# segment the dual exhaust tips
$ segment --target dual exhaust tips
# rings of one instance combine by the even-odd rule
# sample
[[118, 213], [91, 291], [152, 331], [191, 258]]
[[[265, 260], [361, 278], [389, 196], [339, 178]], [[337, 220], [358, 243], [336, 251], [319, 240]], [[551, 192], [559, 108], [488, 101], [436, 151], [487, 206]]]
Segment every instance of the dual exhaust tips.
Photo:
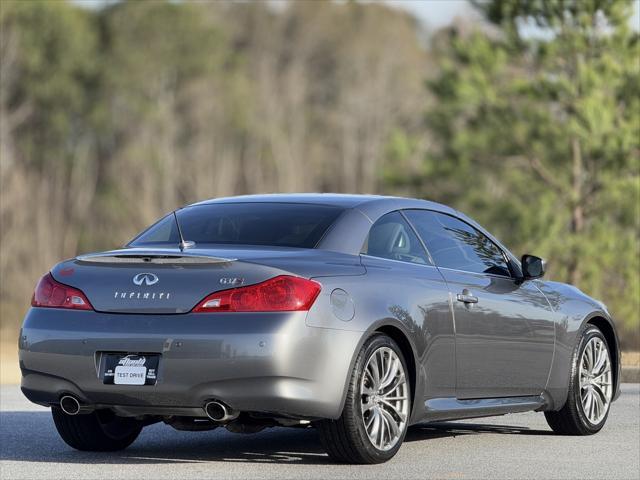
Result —
[[[208, 418], [215, 422], [220, 423], [227, 422], [235, 419], [239, 416], [239, 412], [234, 411], [219, 401], [209, 401], [203, 407], [204, 411]], [[65, 414], [72, 416], [93, 411], [93, 407], [81, 404], [77, 398], [71, 395], [65, 395], [60, 398], [59, 406]]]

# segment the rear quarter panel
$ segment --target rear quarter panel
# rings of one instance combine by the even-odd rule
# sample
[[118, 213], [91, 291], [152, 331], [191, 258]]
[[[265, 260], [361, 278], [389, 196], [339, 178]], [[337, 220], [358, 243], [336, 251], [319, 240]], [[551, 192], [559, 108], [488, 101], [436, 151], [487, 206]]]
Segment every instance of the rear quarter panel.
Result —
[[[366, 269], [366, 274], [361, 276], [313, 277], [323, 284], [322, 292], [307, 317], [307, 324], [314, 327], [355, 331], [360, 333], [359, 349], [352, 353], [351, 365], [354, 365], [360, 346], [378, 329], [391, 326], [401, 332], [409, 342], [412, 351], [405, 354], [414, 357], [410, 360], [415, 365], [413, 422], [419, 421], [424, 415], [424, 399], [429, 398], [455, 396], [455, 344], [453, 323], [451, 317], [449, 293], [437, 269], [433, 267], [362, 256], [362, 262]], [[346, 393], [348, 377], [344, 379]], [[337, 356], [348, 352], [336, 352]]]

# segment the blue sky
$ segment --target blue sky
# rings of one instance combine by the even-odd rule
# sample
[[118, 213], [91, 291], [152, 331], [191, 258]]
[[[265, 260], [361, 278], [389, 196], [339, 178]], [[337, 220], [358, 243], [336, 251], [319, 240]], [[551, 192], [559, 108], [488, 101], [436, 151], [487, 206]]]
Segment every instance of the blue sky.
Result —
[[[452, 21], [455, 17], [474, 13], [473, 7], [465, 0], [381, 0], [388, 4], [411, 12], [429, 27], [436, 28], [446, 25]], [[634, 11], [633, 16], [630, 20], [631, 25], [637, 30], [640, 30], [640, 0], [634, 0]]]
[[457, 16], [464, 16], [473, 13], [473, 9], [466, 0], [384, 0], [384, 2], [395, 7], [407, 10], [416, 16], [429, 27], [436, 28], [444, 26], [450, 23]]

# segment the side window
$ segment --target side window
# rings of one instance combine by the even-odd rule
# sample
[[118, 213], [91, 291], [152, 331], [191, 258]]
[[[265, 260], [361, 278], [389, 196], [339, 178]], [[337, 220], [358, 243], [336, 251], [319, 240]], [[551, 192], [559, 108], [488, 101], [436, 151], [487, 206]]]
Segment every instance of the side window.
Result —
[[381, 217], [371, 228], [362, 253], [371, 256], [419, 264], [432, 265], [423, 246], [418, 238], [401, 214], [397, 212], [392, 212]]
[[501, 251], [489, 238], [468, 224], [449, 215], [425, 210], [407, 210], [405, 213], [418, 232], [437, 266], [470, 272], [510, 276], [509, 269]]
[[140, 237], [144, 238], [142, 245], [156, 243], [167, 243], [176, 244], [180, 242], [173, 214], [169, 214], [157, 222], [133, 239], [130, 243], [136, 243]]

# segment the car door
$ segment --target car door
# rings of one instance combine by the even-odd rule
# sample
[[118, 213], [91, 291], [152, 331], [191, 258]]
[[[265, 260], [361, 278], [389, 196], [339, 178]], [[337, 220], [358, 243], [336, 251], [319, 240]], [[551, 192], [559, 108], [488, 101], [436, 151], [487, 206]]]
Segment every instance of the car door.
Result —
[[401, 322], [411, 337], [416, 350], [419, 384], [423, 389], [417, 393], [426, 398], [455, 396], [455, 343], [452, 314], [449, 305], [449, 291], [441, 274], [431, 261], [423, 244], [401, 213], [395, 211], [382, 216], [372, 226], [362, 252], [362, 262], [367, 270], [366, 288], [376, 293], [376, 299], [364, 308], [371, 308], [376, 304], [381, 305], [374, 315], [392, 317]]
[[454, 317], [456, 353], [456, 397], [463, 399], [539, 395], [546, 386], [553, 356], [555, 331], [553, 313], [547, 300], [532, 281], [521, 282], [512, 277], [504, 252], [484, 234], [459, 218], [439, 212], [424, 210], [407, 210], [405, 214], [422, 238], [433, 260], [448, 284]]

